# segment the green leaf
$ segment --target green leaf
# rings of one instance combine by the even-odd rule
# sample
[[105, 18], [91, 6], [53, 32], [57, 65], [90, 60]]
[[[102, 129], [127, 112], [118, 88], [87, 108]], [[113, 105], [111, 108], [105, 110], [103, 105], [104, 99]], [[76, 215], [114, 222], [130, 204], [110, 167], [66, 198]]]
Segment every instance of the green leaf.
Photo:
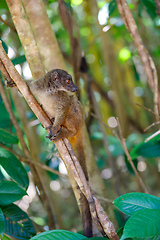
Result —
[[116, 9], [117, 7], [116, 0], [112, 0], [109, 4], [109, 16], [111, 16]]
[[23, 55], [18, 57], [17, 57], [12, 60], [12, 63], [15, 65], [23, 63], [27, 60], [26, 59], [25, 55]]
[[3, 236], [4, 226], [4, 216], [2, 211], [0, 208], [0, 236]]
[[26, 189], [28, 187], [29, 183], [29, 181], [27, 173], [21, 162], [17, 159], [17, 157], [7, 150], [2, 148], [0, 148], [0, 164], [5, 170], [9, 175], [14, 180], [21, 186]]
[[157, 197], [149, 194], [144, 193], [140, 193], [136, 192], [138, 193], [129, 193], [122, 195], [114, 200], [113, 204], [121, 211], [126, 214], [128, 215], [132, 215], [134, 212], [145, 209], [160, 209], [160, 198]]
[[17, 144], [18, 142], [18, 138], [17, 137], [12, 135], [6, 131], [0, 128], [0, 143], [5, 144]]
[[136, 212], [129, 218], [124, 227], [123, 234], [121, 238], [121, 240], [128, 238], [137, 239], [135, 240], [141, 239], [150, 240], [154, 239], [155, 240], [160, 238], [160, 211], [158, 208], [157, 210], [151, 209], [144, 209], [146, 210], [141, 210]]
[[12, 203], [20, 199], [25, 195], [27, 194], [25, 190], [18, 186], [16, 183], [8, 181], [0, 181], [0, 205], [7, 205]]
[[27, 214], [23, 211], [17, 206], [13, 204], [6, 206], [2, 206], [2, 208], [5, 218], [5, 223], [4, 232], [9, 235], [16, 238], [23, 239], [29, 239], [35, 235], [36, 233], [35, 229], [32, 223]]
[[152, 0], [146, 0], [148, 1], [144, 0], [141, 0], [141, 1], [145, 7], [147, 12], [152, 19], [156, 19], [155, 18], [157, 15], [155, 2]]
[[86, 237], [80, 234], [71, 232], [64, 230], [50, 230], [52, 231], [48, 231], [41, 233], [37, 235], [30, 239], [33, 240], [53, 240], [51, 239], [58, 240], [74, 240], [87, 239]]
[[[130, 173], [135, 175], [135, 173], [129, 161], [128, 160], [126, 154], [125, 156], [125, 160], [126, 166], [128, 170]], [[132, 161], [136, 169], [137, 169], [138, 160], [137, 159], [133, 159]]]
[[136, 159], [138, 156], [142, 156], [148, 158], [159, 157], [160, 155], [160, 141], [159, 137], [160, 136], [156, 137], [147, 142], [143, 142], [139, 144], [135, 147], [134, 147], [130, 153], [130, 156], [131, 154], [132, 159]]
[[99, 237], [94, 237], [90, 238], [86, 238], [88, 239], [95, 240], [100, 240], [105, 239], [107, 238]]

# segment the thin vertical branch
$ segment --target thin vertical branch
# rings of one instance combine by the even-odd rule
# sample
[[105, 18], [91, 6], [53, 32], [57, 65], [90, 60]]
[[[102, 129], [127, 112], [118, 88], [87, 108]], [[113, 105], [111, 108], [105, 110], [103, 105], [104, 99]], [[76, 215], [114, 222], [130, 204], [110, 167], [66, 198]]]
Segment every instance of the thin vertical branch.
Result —
[[147, 189], [144, 183], [143, 182], [143, 181], [134, 165], [130, 155], [127, 148], [124, 137], [123, 136], [122, 130], [119, 122], [118, 118], [116, 118], [119, 131], [121, 140], [121, 143], [123, 148], [128, 160], [131, 165], [132, 168], [137, 178], [137, 180], [142, 190], [146, 193], [148, 193]]
[[[108, 145], [109, 145], [105, 129], [104, 124], [103, 125], [102, 121], [99, 121], [100, 130], [101, 130], [103, 137], [103, 142], [105, 150], [109, 160], [109, 164], [112, 170], [113, 176], [113, 186], [115, 189], [115, 191], [118, 196], [120, 195], [120, 191], [118, 182], [116, 170], [114, 164], [114, 160], [109, 150]], [[91, 98], [93, 105], [94, 110], [98, 119], [101, 119], [101, 115], [98, 104], [97, 104], [95, 96], [93, 91], [90, 85], [90, 90]]]
[[157, 73], [155, 65], [150, 55], [147, 50], [144, 46], [143, 42], [141, 38], [136, 24], [132, 14], [129, 8], [128, 4], [126, 0], [116, 0], [117, 2], [117, 4], [120, 14], [125, 25], [130, 34], [133, 38], [134, 42], [136, 46], [145, 71], [148, 79], [148, 82], [153, 92], [154, 96], [154, 110], [157, 117], [159, 114], [159, 107], [160, 109], [159, 102], [158, 82], [158, 80]]

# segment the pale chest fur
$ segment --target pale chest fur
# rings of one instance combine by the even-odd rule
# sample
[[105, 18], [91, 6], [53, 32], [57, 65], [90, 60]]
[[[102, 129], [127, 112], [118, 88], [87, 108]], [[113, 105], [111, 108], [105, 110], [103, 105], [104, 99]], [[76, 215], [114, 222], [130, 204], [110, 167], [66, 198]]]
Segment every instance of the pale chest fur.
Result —
[[38, 89], [38, 91], [31, 89], [32, 92], [36, 97], [38, 101], [41, 105], [47, 114], [50, 118], [55, 118], [57, 114], [57, 113], [61, 113], [61, 111], [63, 112], [65, 108], [65, 112], [67, 112], [67, 108], [68, 110], [70, 106], [70, 97], [69, 97], [67, 92], [59, 91], [55, 92], [45, 91], [44, 90], [40, 91]]

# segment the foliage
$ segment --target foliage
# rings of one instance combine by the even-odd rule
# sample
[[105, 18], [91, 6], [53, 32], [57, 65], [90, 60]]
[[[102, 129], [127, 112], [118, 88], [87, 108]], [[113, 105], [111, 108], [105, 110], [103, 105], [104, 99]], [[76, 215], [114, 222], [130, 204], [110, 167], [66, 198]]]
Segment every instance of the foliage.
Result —
[[159, 223], [160, 225], [160, 198], [156, 197], [152, 195], [141, 193], [129, 193], [121, 196], [114, 200], [114, 205], [121, 211], [126, 214], [130, 216], [126, 223], [124, 227], [123, 232], [121, 239], [131, 238], [134, 239], [158, 239], [160, 236]]
[[[22, 239], [28, 239], [32, 236], [36, 234], [35, 230], [31, 221], [26, 213], [13, 203], [14, 202], [20, 199], [27, 194], [26, 191], [29, 185], [29, 181], [27, 173], [24, 167], [14, 154], [4, 148], [0, 147], [0, 162], [1, 170], [4, 169], [3, 174], [3, 180], [0, 181], [0, 235], [3, 236], [3, 232], [14, 237]], [[0, 141], [4, 146], [8, 146], [11, 144], [18, 144], [18, 139], [14, 136], [0, 128]], [[9, 239], [5, 235], [2, 239]]]
[[53, 231], [48, 231], [37, 235], [30, 239], [34, 240], [38, 240], [53, 239], [53, 238], [57, 240], [63, 239], [66, 240], [70, 239], [71, 240], [78, 239], [78, 240], [82, 239], [86, 239], [87, 238], [82, 235], [76, 233], [68, 232], [70, 231], [60, 230], [51, 230]]
[[85, 239], [98, 240], [107, 239], [102, 237], [97, 237], [87, 238], [82, 235], [64, 230], [53, 230], [51, 231], [47, 231], [43, 233], [41, 233], [37, 235], [30, 239], [33, 240], [47, 240], [55, 238], [53, 239], [58, 240], [62, 240], [60, 239], [67, 240], [76, 240]]

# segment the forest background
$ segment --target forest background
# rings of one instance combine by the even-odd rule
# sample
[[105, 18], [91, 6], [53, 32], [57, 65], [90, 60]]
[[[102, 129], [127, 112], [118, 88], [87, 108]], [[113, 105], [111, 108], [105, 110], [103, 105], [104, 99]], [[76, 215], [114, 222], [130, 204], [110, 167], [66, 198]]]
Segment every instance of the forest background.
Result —
[[[114, 199], [126, 193], [135, 192], [149, 193], [159, 197], [160, 181], [160, 150], [159, 146], [160, 138], [158, 134], [159, 122], [159, 100], [158, 77], [160, 73], [159, 59], [160, 55], [160, 5], [158, 0], [103, 1], [89, 0], [56, 1], [24, 0], [0, 0], [0, 37], [5, 50], [23, 79], [39, 78], [46, 71], [56, 68], [64, 68], [70, 73], [79, 89], [78, 98], [82, 103], [89, 140], [86, 147], [87, 157], [87, 165], [92, 188], [117, 230], [123, 227], [127, 218], [112, 203]], [[10, 89], [5, 86], [5, 78], [1, 74], [0, 97], [0, 189], [1, 223], [0, 232], [16, 238], [27, 239], [37, 232], [57, 228], [81, 232], [82, 225], [78, 207], [71, 187], [63, 161], [59, 157], [57, 150], [53, 142], [46, 138], [47, 133], [16, 89]], [[19, 222], [23, 216], [21, 209], [27, 214], [29, 229], [23, 229], [22, 236], [19, 230]], [[35, 175], [30, 171], [33, 166], [37, 169]], [[142, 195], [134, 195], [133, 198], [140, 200]], [[31, 219], [35, 223], [32, 227]], [[16, 206], [12, 203], [17, 200]], [[4, 234], [3, 239], [8, 239]], [[151, 135], [157, 132], [156, 136]], [[160, 202], [157, 208], [160, 209]], [[152, 136], [150, 140], [145, 140]]]

